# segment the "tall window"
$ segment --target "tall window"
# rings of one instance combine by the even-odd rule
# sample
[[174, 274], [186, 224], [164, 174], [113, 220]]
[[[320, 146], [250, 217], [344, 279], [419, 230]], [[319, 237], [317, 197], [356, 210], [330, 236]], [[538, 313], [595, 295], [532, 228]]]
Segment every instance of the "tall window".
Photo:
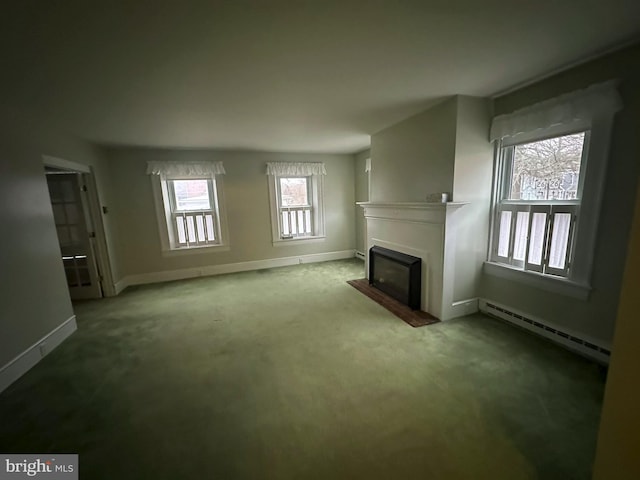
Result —
[[310, 177], [278, 177], [277, 190], [278, 214], [279, 218], [281, 238], [285, 239], [288, 238], [311, 236], [314, 232], [313, 223], [314, 211], [311, 199], [311, 181]]
[[[490, 250], [486, 272], [532, 283], [542, 288], [565, 289], [567, 294], [583, 297], [588, 294], [595, 242], [613, 118], [622, 105], [614, 82], [608, 82], [570, 93], [493, 119], [490, 138], [496, 141], [496, 158]], [[534, 272], [534, 276], [517, 274], [518, 270], [522, 272]], [[552, 279], [561, 280], [562, 285]]]
[[587, 150], [589, 131], [584, 131], [535, 141], [501, 147], [499, 154], [499, 201], [496, 208], [496, 220], [493, 260], [499, 262], [546, 274], [567, 276], [571, 263], [572, 246], [581, 198], [581, 172], [585, 164], [584, 157]]
[[219, 243], [219, 224], [215, 199], [215, 184], [213, 178], [196, 178], [192, 179], [165, 179], [171, 214], [171, 225], [174, 242], [177, 247], [186, 247], [201, 246]]
[[213, 247], [225, 245], [226, 227], [222, 202], [220, 175], [225, 174], [221, 163], [206, 162], [192, 163], [162, 162], [149, 162], [148, 173], [152, 175], [163, 250], [182, 250], [205, 247]]
[[267, 164], [267, 170], [271, 200], [272, 224], [273, 243], [298, 240], [324, 237], [323, 192], [323, 176], [326, 172], [323, 164], [311, 163], [293, 163], [278, 162]]

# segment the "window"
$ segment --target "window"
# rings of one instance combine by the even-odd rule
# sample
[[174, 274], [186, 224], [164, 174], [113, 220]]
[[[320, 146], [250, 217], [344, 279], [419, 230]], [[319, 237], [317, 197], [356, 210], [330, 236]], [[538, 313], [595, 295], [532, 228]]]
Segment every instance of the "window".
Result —
[[269, 188], [271, 201], [273, 243], [318, 238], [324, 237], [323, 192], [323, 176], [325, 171], [324, 164], [308, 163], [289, 163], [280, 162], [267, 164], [267, 173], [269, 177]]
[[206, 247], [219, 247], [225, 245], [226, 225], [222, 203], [220, 175], [225, 173], [221, 163], [205, 162], [195, 163], [149, 162], [148, 173], [152, 174], [162, 245], [164, 251], [175, 251]]
[[499, 199], [496, 209], [496, 222], [492, 260], [498, 262], [541, 273], [566, 277], [570, 269], [572, 246], [580, 203], [582, 170], [586, 163], [584, 159], [588, 143], [589, 131], [551, 137], [536, 141], [501, 147], [499, 153]]
[[612, 124], [615, 112], [622, 108], [614, 82], [606, 82], [522, 109], [511, 114], [494, 118], [491, 129], [491, 140], [496, 140], [496, 160], [489, 259], [486, 271], [505, 277], [532, 283], [542, 288], [565, 288], [567, 294], [583, 297], [588, 294], [592, 262]]
[[313, 209], [310, 201], [311, 185], [310, 177], [278, 177], [277, 191], [278, 212], [280, 227], [280, 237], [284, 239], [289, 238], [311, 236], [314, 232], [312, 215]]

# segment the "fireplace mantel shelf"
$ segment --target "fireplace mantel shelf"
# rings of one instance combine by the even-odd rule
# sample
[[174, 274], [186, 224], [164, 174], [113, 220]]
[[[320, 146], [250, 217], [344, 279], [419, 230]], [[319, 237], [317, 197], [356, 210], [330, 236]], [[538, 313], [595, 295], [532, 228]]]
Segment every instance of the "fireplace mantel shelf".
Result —
[[371, 207], [380, 208], [405, 209], [409, 209], [413, 210], [417, 209], [421, 210], [442, 209], [456, 209], [468, 204], [470, 202], [448, 202], [444, 203], [440, 202], [356, 202], [356, 204], [363, 208]]

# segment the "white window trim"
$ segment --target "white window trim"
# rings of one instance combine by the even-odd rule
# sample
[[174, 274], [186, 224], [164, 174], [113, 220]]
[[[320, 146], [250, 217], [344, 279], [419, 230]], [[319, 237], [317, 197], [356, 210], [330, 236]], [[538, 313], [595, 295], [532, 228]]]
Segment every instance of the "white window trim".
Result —
[[[324, 175], [272, 175], [268, 174], [268, 178], [272, 235], [272, 242], [274, 246], [281, 246], [292, 245], [298, 243], [314, 243], [324, 241], [326, 237], [325, 232], [324, 199]], [[281, 232], [278, 197], [278, 179], [282, 177], [304, 177], [302, 176], [310, 177], [309, 184], [311, 188], [311, 195], [313, 211], [313, 218], [312, 222], [315, 231], [313, 235], [290, 238], [281, 238]]]
[[[223, 180], [221, 175], [174, 176], [169, 177], [163, 173], [150, 175], [151, 180], [162, 252], [162, 256], [166, 257], [227, 251], [230, 250], [228, 229], [224, 196]], [[215, 244], [183, 247], [175, 246], [171, 238], [173, 234], [172, 217], [167, 181], [180, 179], [204, 179], [211, 180], [213, 187], [213, 196], [214, 212], [217, 216], [219, 242]]]
[[[521, 133], [496, 141], [494, 175], [488, 257], [484, 270], [488, 274], [523, 283], [544, 290], [584, 300], [588, 299], [591, 288], [591, 280], [598, 224], [603, 194], [614, 116], [620, 107], [619, 101], [609, 109], [599, 108], [590, 119], [581, 119], [562, 125], [554, 125], [545, 129], [538, 128], [531, 132]], [[510, 265], [496, 262], [494, 258], [496, 211], [502, 197], [503, 183], [501, 177], [499, 156], [503, 147], [572, 133], [589, 130], [589, 138], [585, 145], [587, 152], [583, 157], [586, 163], [582, 170], [579, 188], [580, 202], [576, 227], [573, 236], [573, 252], [572, 265], [568, 277], [558, 277], [518, 268]], [[610, 88], [615, 88], [615, 83], [609, 83]], [[565, 204], [571, 202], [559, 202]]]

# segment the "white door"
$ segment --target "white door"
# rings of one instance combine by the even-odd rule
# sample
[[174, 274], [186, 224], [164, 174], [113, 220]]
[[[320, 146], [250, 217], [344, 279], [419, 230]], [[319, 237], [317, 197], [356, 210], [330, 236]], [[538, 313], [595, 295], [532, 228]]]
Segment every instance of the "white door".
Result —
[[86, 189], [81, 182], [82, 175], [78, 173], [50, 173], [46, 175], [63, 262], [70, 294], [72, 299], [102, 298], [102, 292], [99, 275], [96, 264], [93, 246], [93, 233], [91, 227], [89, 211], [85, 196]]

